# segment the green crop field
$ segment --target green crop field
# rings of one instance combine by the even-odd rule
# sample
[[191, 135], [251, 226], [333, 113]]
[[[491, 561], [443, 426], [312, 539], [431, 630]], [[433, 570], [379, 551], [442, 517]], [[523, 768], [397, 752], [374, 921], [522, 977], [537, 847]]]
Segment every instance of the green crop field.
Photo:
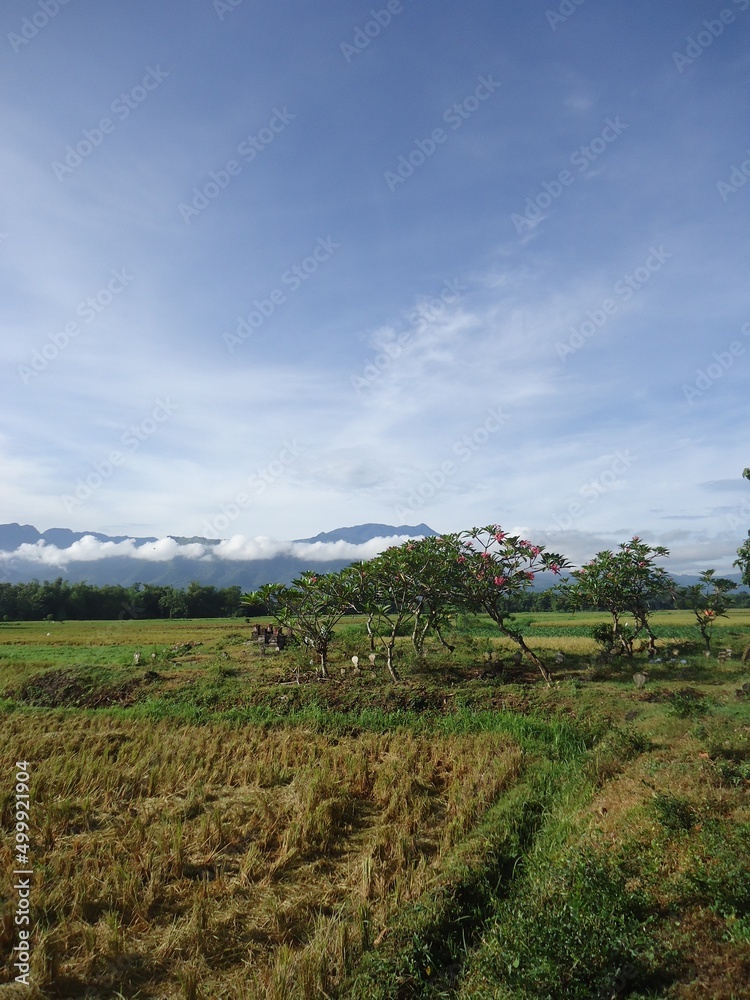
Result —
[[[380, 654], [371, 667], [364, 620], [345, 618], [331, 648], [330, 679], [321, 681], [303, 646], [261, 655], [243, 619], [0, 624], [0, 983], [0, 997], [145, 1000], [228, 1000], [236, 998], [496, 998], [502, 1000], [615, 997], [689, 1000], [747, 998], [750, 973], [750, 663], [741, 660], [750, 642], [750, 610], [736, 610], [716, 626], [712, 656], [705, 657], [689, 612], [655, 613], [658, 656], [603, 661], [589, 632], [606, 615], [541, 613], [518, 615], [528, 642], [554, 674], [548, 687], [530, 665], [514, 663], [512, 646], [483, 618], [455, 621], [453, 654], [428, 639], [425, 660], [416, 659], [407, 635], [398, 641], [400, 684], [389, 680]], [[13, 983], [19, 899], [14, 878], [17, 762], [28, 762], [31, 883], [29, 898], [30, 987]]]

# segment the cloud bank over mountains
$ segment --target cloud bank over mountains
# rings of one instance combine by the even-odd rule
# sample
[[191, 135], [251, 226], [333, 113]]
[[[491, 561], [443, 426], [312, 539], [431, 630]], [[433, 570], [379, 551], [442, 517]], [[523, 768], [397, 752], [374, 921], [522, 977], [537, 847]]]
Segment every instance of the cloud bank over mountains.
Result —
[[271, 560], [281, 556], [317, 562], [353, 561], [370, 559], [390, 546], [401, 544], [412, 536], [406, 535], [373, 538], [365, 542], [355, 543], [344, 541], [281, 541], [262, 536], [253, 538], [237, 535], [217, 543], [182, 542], [170, 537], [139, 543], [133, 537], [122, 541], [102, 541], [91, 535], [86, 535], [65, 548], [40, 540], [35, 543], [24, 543], [12, 551], [0, 551], [0, 562], [21, 561], [51, 568], [63, 569], [72, 563], [97, 562], [118, 557], [158, 563], [167, 563], [179, 558], [202, 562]]

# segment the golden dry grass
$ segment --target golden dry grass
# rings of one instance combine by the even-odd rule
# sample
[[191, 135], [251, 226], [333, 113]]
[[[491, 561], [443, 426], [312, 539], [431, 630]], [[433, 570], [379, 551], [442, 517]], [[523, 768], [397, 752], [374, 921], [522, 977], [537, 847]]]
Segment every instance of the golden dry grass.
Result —
[[[45, 996], [104, 996], [176, 998], [323, 997], [402, 904], [421, 895], [436, 879], [443, 859], [517, 775], [521, 758], [518, 748], [502, 735], [421, 737], [402, 732], [333, 738], [296, 728], [266, 731], [222, 726], [182, 727], [80, 714], [42, 712], [1, 716], [0, 775], [8, 776], [0, 802], [4, 832], [12, 829], [10, 781], [17, 758], [32, 762], [34, 887], [33, 977]], [[0, 940], [9, 951], [14, 939], [8, 875], [14, 865], [6, 836], [0, 854], [4, 883]], [[9, 961], [4, 962], [2, 977], [12, 979]]]

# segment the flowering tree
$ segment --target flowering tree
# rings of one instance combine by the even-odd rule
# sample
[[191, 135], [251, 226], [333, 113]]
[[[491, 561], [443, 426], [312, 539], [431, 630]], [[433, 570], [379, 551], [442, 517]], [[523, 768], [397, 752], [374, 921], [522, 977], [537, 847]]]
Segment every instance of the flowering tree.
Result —
[[714, 577], [715, 572], [712, 568], [700, 574], [700, 583], [686, 588], [683, 592], [695, 615], [698, 628], [705, 644], [706, 652], [710, 651], [712, 631], [718, 617], [726, 616], [727, 604], [727, 594], [732, 590], [736, 589], [737, 584], [731, 580]]
[[570, 564], [563, 556], [545, 552], [545, 547], [506, 533], [497, 525], [469, 529], [447, 539], [456, 546], [455, 560], [460, 569], [458, 588], [461, 604], [465, 609], [475, 613], [485, 612], [496, 624], [500, 632], [518, 645], [522, 651], [535, 665], [548, 683], [551, 679], [549, 672], [541, 660], [527, 645], [520, 630], [515, 626], [511, 608], [513, 598], [531, 586], [538, 572], [547, 570], [557, 575]]
[[[575, 611], [594, 607], [609, 612], [612, 618], [612, 645], [618, 647], [629, 656], [633, 656], [633, 642], [644, 630], [648, 636], [651, 648], [655, 648], [655, 637], [649, 622], [652, 602], [657, 598], [673, 591], [674, 585], [666, 570], [654, 565], [655, 558], [669, 556], [669, 550], [662, 546], [650, 546], [635, 535], [632, 540], [620, 544], [618, 552], [603, 550], [580, 569], [570, 574], [576, 582], [562, 588], [570, 608]], [[633, 627], [623, 626], [622, 617], [627, 614], [633, 618]]]
[[243, 595], [242, 604], [263, 604], [271, 616], [313, 649], [320, 658], [320, 669], [323, 677], [327, 677], [328, 651], [333, 638], [335, 625], [351, 609], [353, 597], [350, 582], [340, 574], [319, 575], [312, 572], [305, 572], [288, 586], [280, 584], [266, 584], [254, 593]]

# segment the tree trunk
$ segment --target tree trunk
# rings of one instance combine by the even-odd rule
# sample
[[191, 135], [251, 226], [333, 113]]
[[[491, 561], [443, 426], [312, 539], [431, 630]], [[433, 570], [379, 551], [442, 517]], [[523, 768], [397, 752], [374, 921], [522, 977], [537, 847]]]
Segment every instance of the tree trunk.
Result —
[[429, 626], [429, 620], [425, 621], [423, 625], [421, 622], [421, 617], [418, 613], [415, 617], [415, 622], [412, 634], [412, 641], [417, 657], [421, 662], [424, 658], [424, 645], [425, 639]]
[[327, 643], [318, 646], [317, 651], [320, 657], [320, 663], [321, 677], [328, 679], [327, 662]]
[[394, 665], [393, 658], [395, 643], [391, 642], [386, 645], [387, 666], [390, 676], [397, 683], [400, 679]]
[[375, 638], [374, 634], [372, 630], [372, 626], [373, 614], [370, 614], [367, 619], [366, 623], [366, 627], [367, 633], [369, 637], [370, 643], [370, 652], [375, 651]]
[[435, 624], [434, 628], [437, 636], [441, 644], [452, 653], [455, 651], [455, 647], [447, 642], [444, 638], [440, 629], [439, 625]]
[[540, 658], [526, 645], [522, 636], [518, 635], [509, 636], [517, 643], [526, 655], [535, 665], [539, 670], [543, 678], [549, 686], [551, 682], [551, 675]]

